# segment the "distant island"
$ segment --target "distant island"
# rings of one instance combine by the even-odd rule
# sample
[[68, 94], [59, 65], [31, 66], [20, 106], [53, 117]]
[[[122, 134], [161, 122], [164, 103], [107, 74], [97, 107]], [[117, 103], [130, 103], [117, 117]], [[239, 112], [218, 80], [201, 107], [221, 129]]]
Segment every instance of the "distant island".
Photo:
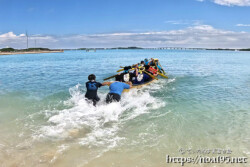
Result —
[[40, 48], [35, 48], [21, 49], [7, 48], [4, 48], [0, 49], [0, 55], [5, 55], [20, 54], [30, 54], [45, 53], [51, 53], [64, 52], [64, 50], [60, 49], [56, 49]]

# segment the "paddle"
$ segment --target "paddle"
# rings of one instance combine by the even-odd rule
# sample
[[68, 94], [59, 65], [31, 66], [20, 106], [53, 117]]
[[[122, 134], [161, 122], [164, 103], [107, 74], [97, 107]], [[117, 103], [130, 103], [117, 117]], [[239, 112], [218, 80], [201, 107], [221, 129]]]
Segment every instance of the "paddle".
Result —
[[[117, 75], [114, 75], [104, 79], [104, 80], [108, 80], [117, 76], [119, 74], [115, 74]], [[133, 68], [128, 71], [134, 70], [134, 68]], [[120, 70], [123, 71], [123, 70], [124, 69]]]
[[117, 76], [119, 74], [115, 74], [117, 75], [114, 75], [104, 79], [105, 80], [103, 81], [108, 80]]
[[121, 69], [116, 72], [120, 72], [124, 70], [124, 68]]
[[142, 71], [151, 77], [152, 78], [158, 80], [158, 78], [146, 71]]
[[167, 79], [168, 79], [168, 77], [161, 73], [158, 73], [158, 75], [159, 75]]
[[155, 69], [156, 67], [159, 72], [159, 69], [155, 61], [155, 59], [153, 59], [153, 60], [155, 67]]
[[164, 75], [166, 74], [159, 61], [158, 63], [160, 66], [162, 70]]
[[168, 79], [168, 78], [165, 74], [164, 76], [165, 72], [160, 63], [159, 62], [158, 60], [159, 67], [160, 66], [162, 71], [164, 72], [162, 73], [161, 73], [159, 68], [158, 68], [156, 63], [154, 58], [154, 63], [157, 68], [159, 72], [158, 71], [158, 75], [162, 76], [164, 78]]
[[[121, 69], [116, 72], [120, 72], [124, 70], [124, 67], [122, 66], [119, 67], [123, 69]], [[137, 65], [135, 64], [130, 67], [134, 67]], [[131, 68], [133, 69], [135, 68]]]

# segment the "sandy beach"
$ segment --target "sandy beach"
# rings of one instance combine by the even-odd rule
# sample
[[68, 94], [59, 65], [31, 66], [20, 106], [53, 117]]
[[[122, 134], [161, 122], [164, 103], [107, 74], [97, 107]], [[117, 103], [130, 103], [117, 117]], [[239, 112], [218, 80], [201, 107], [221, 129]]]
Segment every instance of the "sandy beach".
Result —
[[19, 52], [0, 52], [0, 55], [9, 55], [24, 54], [32, 54], [47, 53], [53, 53], [64, 52], [64, 50], [54, 50], [50, 51], [35, 51], [21, 52], [23, 51]]

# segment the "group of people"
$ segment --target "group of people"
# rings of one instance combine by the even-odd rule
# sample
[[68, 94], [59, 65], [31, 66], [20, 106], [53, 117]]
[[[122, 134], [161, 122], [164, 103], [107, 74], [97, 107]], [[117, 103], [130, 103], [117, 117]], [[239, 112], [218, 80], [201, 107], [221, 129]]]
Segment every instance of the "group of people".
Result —
[[121, 95], [124, 89], [129, 89], [132, 87], [132, 83], [130, 82], [126, 83], [122, 82], [105, 82], [101, 83], [96, 81], [96, 76], [93, 74], [92, 74], [88, 76], [88, 82], [86, 82], [86, 86], [87, 90], [85, 96], [88, 101], [92, 102], [95, 107], [97, 103], [100, 99], [97, 94], [98, 88], [100, 88], [102, 86], [109, 86], [110, 91], [109, 92], [106, 97], [106, 103], [110, 103], [115, 101], [118, 102], [120, 101], [121, 97]]
[[93, 74], [89, 75], [88, 78], [89, 81], [87, 82], [86, 83], [87, 92], [86, 92], [85, 96], [87, 100], [92, 102], [95, 107], [97, 103], [100, 99], [97, 94], [98, 89], [102, 86], [109, 86], [110, 91], [109, 92], [106, 97], [106, 103], [117, 102], [119, 102], [121, 98], [121, 95], [124, 89], [130, 89], [133, 85], [137, 85], [142, 84], [151, 80], [153, 76], [157, 76], [158, 74], [158, 70], [160, 70], [160, 68], [155, 60], [151, 58], [151, 60], [146, 59], [137, 64], [132, 66], [133, 67], [129, 66], [124, 67], [124, 69], [123, 73], [120, 73], [115, 76], [115, 82], [105, 82], [101, 83], [96, 81], [96, 76]]
[[157, 64], [154, 59], [151, 59], [151, 61], [148, 61], [148, 59], [146, 59], [137, 64], [132, 66], [133, 67], [129, 66], [124, 67], [124, 72], [117, 75], [116, 76], [115, 80], [117, 81], [124, 82], [132, 82], [133, 85], [138, 85], [142, 84], [151, 80], [152, 78], [153, 77], [158, 75], [158, 70], [160, 70]]

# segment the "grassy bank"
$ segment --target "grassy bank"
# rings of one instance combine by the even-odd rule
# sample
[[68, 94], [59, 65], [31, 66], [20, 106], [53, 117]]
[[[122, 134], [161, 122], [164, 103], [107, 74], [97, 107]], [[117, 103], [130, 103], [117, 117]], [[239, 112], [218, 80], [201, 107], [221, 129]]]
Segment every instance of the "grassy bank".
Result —
[[7, 48], [4, 48], [0, 49], [0, 55], [5, 55], [20, 54], [28, 54], [43, 53], [51, 53], [64, 52], [64, 50], [60, 49], [56, 49], [40, 48], [35, 48], [21, 49]]

